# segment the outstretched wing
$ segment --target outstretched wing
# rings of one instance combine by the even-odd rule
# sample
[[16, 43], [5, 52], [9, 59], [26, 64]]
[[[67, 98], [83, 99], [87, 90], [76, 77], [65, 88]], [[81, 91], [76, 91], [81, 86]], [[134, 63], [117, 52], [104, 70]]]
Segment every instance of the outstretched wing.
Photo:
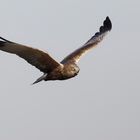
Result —
[[61, 65], [61, 64], [57, 62], [48, 54], [44, 52], [37, 49], [36, 49], [26, 46], [12, 42], [5, 39], [1, 37], [0, 36], [1, 41], [0, 42], [0, 50], [10, 53], [15, 54], [24, 59], [29, 63], [37, 68], [41, 71], [45, 73], [47, 73], [57, 67]]
[[99, 32], [95, 33], [95, 35], [90, 39], [80, 48], [75, 51], [69, 55], [64, 59], [63, 60], [61, 63], [65, 63], [70, 61], [71, 62], [77, 62], [79, 61], [81, 56], [83, 55], [88, 51], [94, 47], [100, 42], [101, 42], [104, 37], [107, 33], [107, 32], [111, 30], [112, 26], [112, 24], [109, 18], [110, 17], [106, 17], [106, 18], [103, 23], [103, 26], [100, 27]]

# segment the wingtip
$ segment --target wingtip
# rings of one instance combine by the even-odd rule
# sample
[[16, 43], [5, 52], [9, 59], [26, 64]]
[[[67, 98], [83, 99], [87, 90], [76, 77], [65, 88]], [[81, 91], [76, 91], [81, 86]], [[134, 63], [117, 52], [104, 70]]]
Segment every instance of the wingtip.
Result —
[[0, 40], [2, 40], [4, 42], [12, 43], [12, 42], [0, 36]]
[[104, 27], [106, 27], [106, 29], [111, 30], [112, 28], [112, 23], [109, 17], [110, 16], [107, 16], [103, 23]]
[[[107, 16], [103, 23], [104, 24], [100, 27], [99, 32], [102, 33], [107, 32], [105, 31], [110, 31], [112, 28], [112, 24], [110, 18]], [[97, 31], [96, 35], [99, 34]]]

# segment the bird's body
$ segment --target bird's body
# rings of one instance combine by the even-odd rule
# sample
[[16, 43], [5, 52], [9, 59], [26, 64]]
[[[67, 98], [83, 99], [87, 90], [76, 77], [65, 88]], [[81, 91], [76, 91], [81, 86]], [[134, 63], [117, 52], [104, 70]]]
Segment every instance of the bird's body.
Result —
[[63, 65], [58, 67], [52, 71], [47, 75], [45, 80], [47, 81], [48, 80], [65, 80], [76, 76], [78, 73], [80, 69], [79, 68], [76, 64], [71, 64], [67, 63]]
[[81, 56], [94, 47], [101, 41], [108, 31], [110, 31], [112, 27], [111, 21], [110, 20], [108, 16], [104, 22], [102, 27], [101, 25], [99, 32], [95, 33], [95, 35], [90, 39], [80, 48], [75, 51], [62, 60], [60, 63], [54, 60], [49, 54], [37, 49], [36, 49], [26, 46], [16, 43], [10, 41], [1, 37], [0, 38], [1, 39], [0, 44], [0, 50], [10, 53], [15, 54], [26, 60], [29, 63], [37, 68], [44, 73], [44, 75], [37, 79], [34, 83], [34, 84], [39, 82], [43, 80], [47, 81], [50, 80], [65, 80], [74, 77], [78, 74], [80, 69], [79, 68], [77, 64], [77, 63], [80, 59]]

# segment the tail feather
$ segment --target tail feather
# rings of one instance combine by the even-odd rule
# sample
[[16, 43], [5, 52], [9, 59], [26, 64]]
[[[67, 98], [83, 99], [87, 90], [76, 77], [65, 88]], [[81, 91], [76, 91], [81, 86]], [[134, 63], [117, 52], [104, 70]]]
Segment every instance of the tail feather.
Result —
[[44, 74], [44, 75], [37, 79], [32, 85], [37, 83], [41, 81], [46, 79], [47, 74]]

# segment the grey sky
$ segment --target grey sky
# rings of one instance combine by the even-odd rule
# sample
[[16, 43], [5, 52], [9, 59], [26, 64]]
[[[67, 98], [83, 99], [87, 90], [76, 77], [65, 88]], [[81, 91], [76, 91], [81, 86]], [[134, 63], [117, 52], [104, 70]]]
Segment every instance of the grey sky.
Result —
[[43, 82], [33, 86], [29, 85], [42, 74], [36, 69], [18, 57], [4, 52], [0, 52], [0, 83], [1, 87], [0, 98], [0, 140], [7, 140], [82, 140], [139, 140], [140, 138], [140, 85], [140, 67], [139, 63], [140, 59], [140, 50], [139, 41], [140, 27], [139, 29], [140, 22], [139, 13], [140, 15], [139, 0], [130, 1], [126, 0], [104, 0], [73, 0], [67, 1], [61, 0], [57, 1], [53, 0], [26, 0], [22, 1], [16, 0], [1, 0], [0, 9], [0, 35], [10, 40], [35, 47], [49, 52], [55, 59], [60, 60], [72, 51], [80, 46], [88, 40], [99, 28], [106, 16], [109, 16], [113, 24], [113, 29], [98, 47], [90, 52], [82, 58], [79, 64], [81, 70], [79, 75], [73, 79], [65, 81], [47, 82]]

